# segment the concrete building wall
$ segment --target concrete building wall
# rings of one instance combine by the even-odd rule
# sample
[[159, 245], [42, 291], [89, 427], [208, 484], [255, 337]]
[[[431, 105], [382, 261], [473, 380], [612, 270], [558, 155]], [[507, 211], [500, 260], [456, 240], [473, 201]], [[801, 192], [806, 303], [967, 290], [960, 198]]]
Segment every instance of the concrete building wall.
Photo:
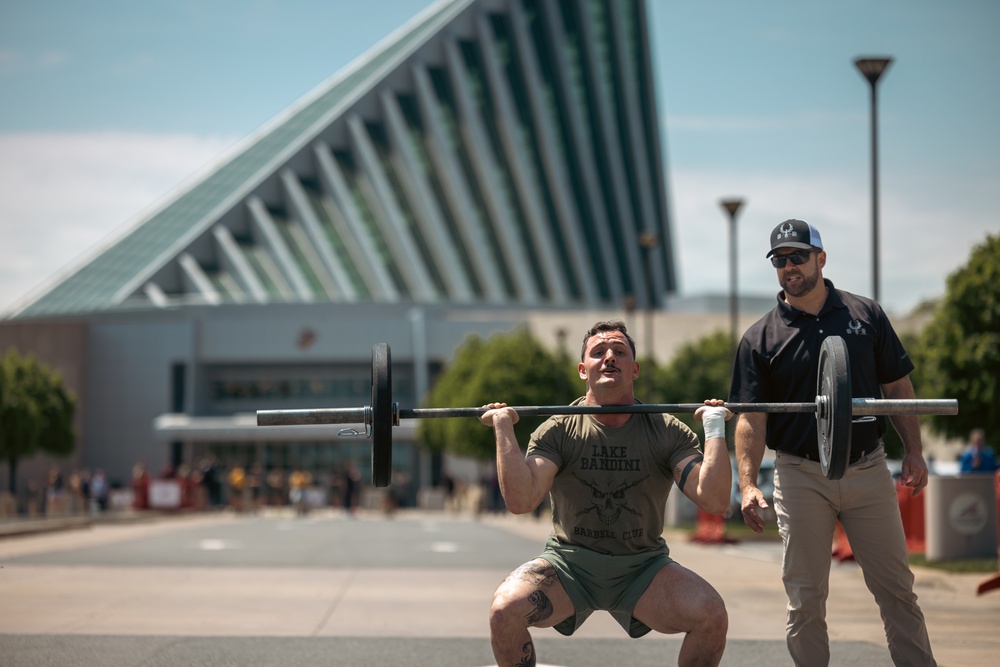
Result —
[[146, 321], [122, 318], [114, 321], [95, 322], [91, 325], [87, 348], [87, 360], [91, 370], [86, 387], [89, 404], [86, 414], [85, 466], [104, 468], [111, 482], [128, 483], [134, 463], [144, 462], [151, 473], [157, 474], [169, 460], [169, 449], [153, 438], [152, 422], [155, 417], [171, 410], [171, 370], [174, 363], [192, 364], [193, 326], [188, 319]]

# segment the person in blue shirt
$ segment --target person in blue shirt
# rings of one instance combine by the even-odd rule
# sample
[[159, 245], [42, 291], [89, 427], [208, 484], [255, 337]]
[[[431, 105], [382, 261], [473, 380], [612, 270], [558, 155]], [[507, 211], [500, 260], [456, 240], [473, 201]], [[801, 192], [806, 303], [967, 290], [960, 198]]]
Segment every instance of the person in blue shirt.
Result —
[[993, 473], [999, 468], [993, 450], [985, 445], [985, 431], [981, 428], [975, 428], [970, 433], [970, 443], [961, 456], [960, 463], [960, 472], [965, 473]]

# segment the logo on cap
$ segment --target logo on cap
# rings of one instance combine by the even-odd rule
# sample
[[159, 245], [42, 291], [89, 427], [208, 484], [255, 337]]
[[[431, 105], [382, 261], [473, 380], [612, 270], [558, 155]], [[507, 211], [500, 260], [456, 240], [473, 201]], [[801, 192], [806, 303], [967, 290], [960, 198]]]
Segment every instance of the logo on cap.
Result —
[[792, 237], [797, 237], [798, 233], [794, 229], [793, 225], [789, 223], [787, 226], [783, 224], [779, 227], [779, 232], [776, 236], [776, 239], [780, 239]]
[[785, 247], [822, 250], [823, 246], [819, 231], [812, 224], [796, 219], [789, 219], [772, 228], [771, 237], [771, 248], [766, 257], [771, 257], [777, 248]]

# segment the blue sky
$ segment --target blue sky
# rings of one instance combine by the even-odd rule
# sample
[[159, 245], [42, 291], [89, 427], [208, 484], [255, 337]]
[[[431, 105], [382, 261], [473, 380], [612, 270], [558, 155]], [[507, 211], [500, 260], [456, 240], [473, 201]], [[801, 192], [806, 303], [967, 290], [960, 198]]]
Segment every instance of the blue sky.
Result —
[[[789, 216], [810, 220], [822, 230], [828, 251], [827, 275], [841, 288], [871, 294], [870, 89], [852, 63], [858, 55], [886, 55], [895, 58], [879, 85], [881, 265], [881, 300], [891, 313], [905, 314], [920, 301], [943, 295], [947, 275], [966, 261], [972, 247], [1000, 229], [991, 194], [1000, 184], [1000, 4], [994, 0], [768, 1], [650, 0], [651, 33], [681, 295], [728, 293], [727, 219], [718, 200], [737, 195], [747, 200], [737, 222], [740, 293], [771, 296], [777, 289], [774, 272], [764, 259], [769, 229]], [[430, 4], [425, 0], [220, 0], [196, 2], [183, 0], [0, 0], [0, 312], [38, 291], [127, 230], [184, 184], [211, 168], [237, 144]]]

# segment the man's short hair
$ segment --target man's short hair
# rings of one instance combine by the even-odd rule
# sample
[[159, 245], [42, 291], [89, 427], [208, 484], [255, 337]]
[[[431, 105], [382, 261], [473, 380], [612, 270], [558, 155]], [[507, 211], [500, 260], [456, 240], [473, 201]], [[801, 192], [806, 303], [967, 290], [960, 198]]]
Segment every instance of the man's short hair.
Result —
[[584, 359], [589, 339], [595, 335], [601, 332], [617, 331], [624, 335], [631, 349], [634, 359], [636, 356], [636, 347], [634, 341], [627, 331], [626, 325], [621, 320], [600, 321], [589, 329], [584, 336], [580, 354], [581, 361]]

